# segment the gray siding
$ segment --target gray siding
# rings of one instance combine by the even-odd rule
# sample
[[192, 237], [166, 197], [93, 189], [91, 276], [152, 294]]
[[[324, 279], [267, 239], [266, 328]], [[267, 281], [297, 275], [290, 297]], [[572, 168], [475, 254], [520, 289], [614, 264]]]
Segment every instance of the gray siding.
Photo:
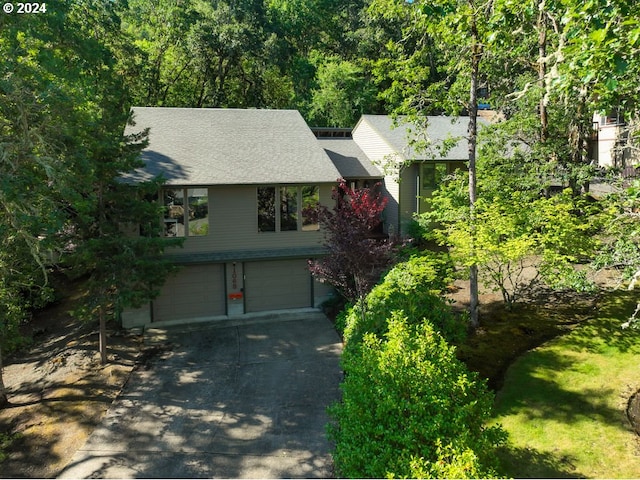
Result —
[[419, 174], [419, 165], [415, 163], [403, 168], [400, 185], [400, 221], [401, 233], [406, 233], [407, 224], [411, 222], [414, 214], [417, 210], [417, 197], [418, 193], [417, 186], [417, 182]]
[[384, 213], [385, 223], [389, 229], [394, 231], [388, 233], [397, 233], [400, 226], [399, 208], [400, 200], [400, 186], [398, 182], [398, 173], [390, 166], [402, 160], [393, 149], [368, 122], [364, 116], [352, 131], [353, 138], [360, 148], [382, 172], [384, 176], [383, 182], [389, 201]]
[[[280, 249], [304, 247], [317, 247], [322, 245], [324, 237], [323, 231], [258, 232], [257, 223], [257, 195], [255, 186], [215, 186], [209, 188], [209, 232], [207, 236], [197, 237], [189, 237], [185, 240], [183, 248], [166, 251], [169, 255], [173, 253], [180, 255], [198, 253]], [[330, 207], [332, 202], [331, 197], [332, 184], [321, 184], [320, 189], [320, 203]]]

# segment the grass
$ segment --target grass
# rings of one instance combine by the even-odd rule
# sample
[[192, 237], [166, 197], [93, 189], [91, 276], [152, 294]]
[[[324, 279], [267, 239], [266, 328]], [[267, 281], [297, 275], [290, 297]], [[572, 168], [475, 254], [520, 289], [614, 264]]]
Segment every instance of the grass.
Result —
[[505, 475], [520, 478], [640, 478], [640, 440], [633, 430], [625, 412], [629, 399], [640, 387], [639, 363], [640, 345], [640, 332], [635, 330], [622, 330], [620, 326], [634, 309], [637, 292], [615, 292], [603, 296], [598, 303], [598, 307], [590, 317], [570, 328], [570, 332], [554, 339], [520, 357], [509, 369], [496, 399], [495, 419], [509, 434], [509, 445], [500, 453]]
[[487, 379], [489, 387], [498, 392], [502, 387], [507, 368], [523, 354], [558, 336], [566, 334], [581, 324], [593, 318], [597, 310], [596, 297], [565, 294], [560, 297], [551, 292], [543, 301], [514, 304], [510, 309], [501, 301], [481, 305], [480, 315], [481, 327], [466, 339], [463, 344], [457, 347], [457, 357], [466, 363], [470, 369], [479, 373], [481, 377]]

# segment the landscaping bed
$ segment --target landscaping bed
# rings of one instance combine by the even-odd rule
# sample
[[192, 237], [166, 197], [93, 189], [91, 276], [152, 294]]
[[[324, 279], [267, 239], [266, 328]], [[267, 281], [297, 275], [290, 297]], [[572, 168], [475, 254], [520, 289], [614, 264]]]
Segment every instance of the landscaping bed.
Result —
[[136, 363], [141, 345], [141, 337], [121, 330], [115, 325], [109, 325], [108, 365], [100, 365], [97, 326], [79, 323], [68, 314], [77, 299], [73, 293], [62, 301], [37, 313], [25, 332], [33, 337], [33, 346], [19, 352], [5, 362], [4, 380], [9, 392], [10, 405], [0, 411], [0, 478], [53, 478], [60, 472], [102, 419], [107, 410], [124, 385]]

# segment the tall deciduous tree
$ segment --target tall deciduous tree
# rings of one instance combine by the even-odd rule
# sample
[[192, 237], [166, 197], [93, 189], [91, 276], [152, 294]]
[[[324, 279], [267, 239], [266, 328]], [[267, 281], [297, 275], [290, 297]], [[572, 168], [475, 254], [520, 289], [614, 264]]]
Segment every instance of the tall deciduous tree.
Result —
[[[408, 94], [404, 92], [403, 113], [408, 113], [411, 119], [436, 111], [457, 115], [463, 112], [468, 113], [468, 190], [470, 225], [470, 236], [473, 241], [475, 233], [475, 205], [477, 198], [476, 170], [478, 91], [483, 74], [481, 66], [489, 33], [487, 26], [493, 10], [493, 0], [443, 0], [425, 3], [419, 2], [402, 2], [395, 0], [373, 0], [371, 11], [384, 18], [391, 18], [409, 15], [413, 22], [406, 25], [403, 38], [392, 45], [399, 55], [395, 61], [401, 76], [411, 81]], [[478, 326], [478, 277], [477, 264], [472, 261], [469, 267], [470, 279], [470, 318], [473, 326]], [[407, 50], [405, 46], [409, 39], [418, 39], [422, 48]], [[415, 75], [414, 66], [419, 66], [424, 75]]]
[[361, 115], [376, 111], [376, 96], [371, 83], [364, 73], [363, 69], [353, 62], [341, 59], [336, 56], [322, 59], [318, 67], [317, 76], [318, 89], [314, 89], [309, 115], [309, 122], [316, 126], [346, 127], [355, 125]]

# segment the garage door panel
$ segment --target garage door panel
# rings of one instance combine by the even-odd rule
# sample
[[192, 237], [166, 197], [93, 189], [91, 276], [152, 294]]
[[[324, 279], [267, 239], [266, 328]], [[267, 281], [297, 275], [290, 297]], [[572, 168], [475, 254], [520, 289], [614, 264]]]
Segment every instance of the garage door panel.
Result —
[[222, 265], [203, 265], [183, 267], [176, 275], [169, 278], [163, 287], [161, 294], [153, 303], [153, 321], [162, 321], [195, 318], [222, 315], [226, 313], [224, 282], [224, 269]]
[[247, 312], [251, 312], [308, 307], [312, 305], [311, 294], [311, 278], [307, 266], [306, 260], [294, 260], [250, 262], [245, 265], [245, 284], [246, 306]]

